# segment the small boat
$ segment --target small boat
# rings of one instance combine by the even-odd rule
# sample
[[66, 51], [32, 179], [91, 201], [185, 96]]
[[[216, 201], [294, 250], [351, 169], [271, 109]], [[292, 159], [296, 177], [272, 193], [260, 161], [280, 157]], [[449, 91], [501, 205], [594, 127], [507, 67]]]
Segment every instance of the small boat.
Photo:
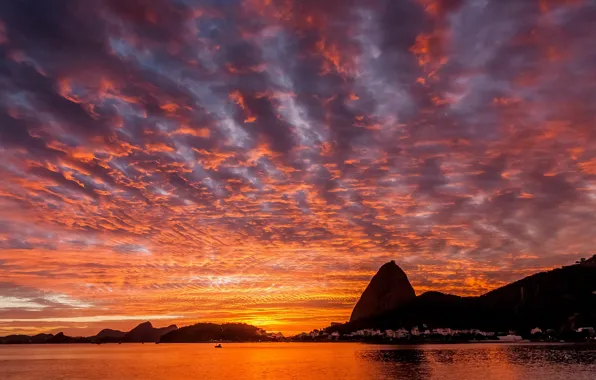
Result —
[[218, 344], [213, 347], [215, 348], [222, 348], [222, 345], [220, 344]]

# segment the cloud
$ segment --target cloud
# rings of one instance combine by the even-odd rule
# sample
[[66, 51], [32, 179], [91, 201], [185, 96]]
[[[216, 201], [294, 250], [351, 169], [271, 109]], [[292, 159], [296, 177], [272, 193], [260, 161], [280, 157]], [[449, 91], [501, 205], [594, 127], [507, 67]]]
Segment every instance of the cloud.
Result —
[[67, 294], [45, 291], [30, 287], [23, 286], [9, 282], [2, 282], [0, 285], [0, 310], [11, 312], [37, 312], [44, 311], [48, 313], [64, 310], [72, 311], [78, 309], [88, 309], [94, 307], [94, 304], [73, 297]]
[[[266, 313], [294, 329], [318, 327], [318, 321], [347, 319], [352, 303], [378, 266], [394, 258], [406, 269], [417, 291], [438, 290], [474, 295], [536, 271], [569, 263], [589, 254], [595, 242], [591, 230], [596, 214], [596, 137], [592, 123], [596, 110], [593, 43], [594, 2], [436, 0], [322, 1], [164, 1], [81, 3], [67, 0], [46, 3], [26, 0], [0, 4], [0, 276], [18, 290], [2, 290], [6, 305], [29, 305], [48, 318], [94, 317], [92, 305], [117, 315], [150, 314], [231, 320]], [[2, 318], [28, 318], [33, 311], [3, 308]]]
[[36, 310], [40, 310], [46, 307], [45, 305], [35, 302], [31, 300], [22, 298], [14, 297], [6, 297], [0, 296], [0, 309], [17, 309]]
[[150, 254], [151, 252], [145, 247], [141, 245], [133, 244], [119, 244], [114, 247], [114, 248], [117, 252], [121, 253], [130, 254], [128, 253], [137, 254]]
[[33, 318], [25, 319], [27, 318], [15, 319], [0, 319], [0, 324], [5, 323], [23, 322], [34, 323], [84, 323], [103, 322], [126, 321], [164, 320], [173, 320], [183, 318], [183, 316], [175, 315], [140, 315], [136, 316], [132, 315], [98, 315], [91, 317], [70, 317], [48, 318]]

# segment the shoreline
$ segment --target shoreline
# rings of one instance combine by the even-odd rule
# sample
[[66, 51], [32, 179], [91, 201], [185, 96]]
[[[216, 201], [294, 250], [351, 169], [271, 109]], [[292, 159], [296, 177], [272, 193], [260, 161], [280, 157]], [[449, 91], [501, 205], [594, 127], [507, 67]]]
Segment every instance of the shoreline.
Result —
[[78, 343], [74, 342], [68, 343], [10, 343], [0, 344], [0, 347], [5, 346], [29, 346], [33, 345], [38, 346], [75, 345], [145, 345], [149, 345], [198, 344], [257, 344], [276, 343], [283, 344], [296, 343], [319, 344], [354, 344], [371, 345], [394, 346], [411, 346], [434, 345], [464, 345], [487, 344], [529, 345], [592, 345], [596, 346], [596, 340], [590, 341], [567, 341], [563, 342], [549, 341], [536, 341], [526, 340], [512, 341], [490, 340], [471, 340], [469, 341], [401, 341], [397, 342], [381, 341], [376, 342], [374, 341], [213, 341], [191, 342], [133, 342], [113, 343], [113, 342], [97, 344], [84, 342]]

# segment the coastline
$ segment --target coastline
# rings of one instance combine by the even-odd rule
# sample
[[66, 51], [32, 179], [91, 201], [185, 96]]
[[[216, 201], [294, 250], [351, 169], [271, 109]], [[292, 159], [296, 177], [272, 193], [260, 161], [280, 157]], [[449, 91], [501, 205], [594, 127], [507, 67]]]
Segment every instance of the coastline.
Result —
[[596, 340], [584, 341], [542, 341], [522, 340], [516, 341], [494, 340], [442, 341], [341, 341], [295, 341], [287, 340], [285, 341], [208, 341], [186, 342], [126, 342], [120, 343], [108, 342], [99, 344], [97, 343], [77, 342], [61, 343], [8, 343], [0, 344], [0, 346], [41, 346], [88, 345], [124, 345], [128, 346], [133, 345], [171, 345], [182, 344], [186, 345], [193, 344], [268, 344], [274, 343], [285, 344], [353, 344], [391, 346], [414, 346], [437, 345], [478, 345], [487, 344], [510, 345], [575, 345], [596, 346]]

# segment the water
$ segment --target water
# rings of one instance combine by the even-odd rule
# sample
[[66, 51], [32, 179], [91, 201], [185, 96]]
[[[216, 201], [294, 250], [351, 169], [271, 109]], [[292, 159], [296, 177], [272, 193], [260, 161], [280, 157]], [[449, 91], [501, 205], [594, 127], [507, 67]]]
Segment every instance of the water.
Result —
[[232, 379], [403, 379], [440, 379], [451, 380], [480, 379], [484, 380], [503, 379], [538, 379], [542, 380], [569, 379], [596, 379], [596, 346], [530, 344], [491, 344], [400, 346], [380, 346], [349, 343], [261, 343], [257, 344], [225, 344], [223, 349], [215, 349], [212, 344], [181, 344], [63, 345], [0, 346], [0, 379], [36, 380], [119, 379], [127, 380]]

